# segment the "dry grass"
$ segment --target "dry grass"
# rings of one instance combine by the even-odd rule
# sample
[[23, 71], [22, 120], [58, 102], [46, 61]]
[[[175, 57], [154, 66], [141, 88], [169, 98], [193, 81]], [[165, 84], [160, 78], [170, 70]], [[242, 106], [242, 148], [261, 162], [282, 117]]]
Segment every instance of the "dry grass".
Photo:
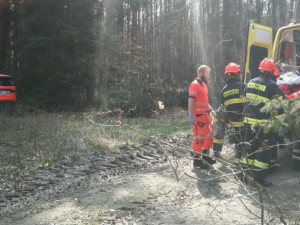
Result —
[[[136, 143], [141, 143], [144, 138], [141, 133], [154, 136], [160, 134], [174, 135], [190, 133], [190, 128], [185, 113], [159, 115], [154, 118], [144, 118], [126, 119], [119, 116], [112, 116], [94, 111], [87, 113], [56, 113], [32, 112], [17, 109], [12, 111], [2, 110], [0, 113], [0, 121], [1, 125], [0, 130], [1, 134], [0, 143], [0, 154], [1, 160], [0, 169], [0, 173], [9, 168], [13, 170], [25, 170], [40, 164], [52, 163], [61, 157], [68, 154], [83, 154], [87, 152], [94, 151], [104, 148], [109, 149], [127, 143], [131, 144]], [[123, 127], [115, 126], [121, 123], [131, 127], [140, 131], [139, 133]]]

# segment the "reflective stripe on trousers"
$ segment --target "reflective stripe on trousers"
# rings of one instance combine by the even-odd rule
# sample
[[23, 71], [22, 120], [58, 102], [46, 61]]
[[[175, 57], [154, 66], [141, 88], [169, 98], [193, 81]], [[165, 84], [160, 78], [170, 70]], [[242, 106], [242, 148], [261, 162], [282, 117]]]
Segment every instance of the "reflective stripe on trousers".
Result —
[[199, 116], [195, 117], [196, 123], [195, 121], [195, 125], [191, 126], [193, 127], [193, 144], [192, 146], [194, 151], [199, 152], [200, 152], [204, 149], [209, 149], [212, 145], [214, 137], [213, 138], [214, 127], [207, 113], [206, 113]]

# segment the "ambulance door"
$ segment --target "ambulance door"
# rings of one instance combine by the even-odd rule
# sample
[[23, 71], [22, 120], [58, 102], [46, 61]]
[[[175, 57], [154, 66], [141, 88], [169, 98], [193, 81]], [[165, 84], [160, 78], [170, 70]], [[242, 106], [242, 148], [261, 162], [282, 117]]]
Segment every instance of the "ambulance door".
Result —
[[245, 56], [245, 66], [243, 78], [243, 82], [246, 83], [251, 79], [255, 78], [255, 77], [259, 76], [259, 72], [258, 67], [261, 60], [267, 57], [272, 57], [273, 35], [272, 28], [251, 22], [249, 23], [248, 36], [248, 37]]

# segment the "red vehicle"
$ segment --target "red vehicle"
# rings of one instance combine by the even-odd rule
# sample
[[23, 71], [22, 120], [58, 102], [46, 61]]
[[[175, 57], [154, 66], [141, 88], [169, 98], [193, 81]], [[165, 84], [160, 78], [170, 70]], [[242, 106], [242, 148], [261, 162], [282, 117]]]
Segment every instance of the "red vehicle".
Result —
[[13, 82], [12, 77], [8, 75], [0, 74], [0, 102], [6, 102], [15, 103], [16, 101], [16, 87]]

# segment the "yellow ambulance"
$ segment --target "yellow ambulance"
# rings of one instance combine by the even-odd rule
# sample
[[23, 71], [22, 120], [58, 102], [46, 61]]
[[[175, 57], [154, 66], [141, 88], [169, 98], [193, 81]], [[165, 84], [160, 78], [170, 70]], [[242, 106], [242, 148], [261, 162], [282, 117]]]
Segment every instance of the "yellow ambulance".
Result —
[[272, 28], [252, 22], [250, 22], [249, 25], [247, 46], [245, 60], [245, 65], [243, 77], [243, 82], [246, 83], [251, 79], [256, 78], [259, 74], [258, 67], [261, 60], [267, 57], [271, 57], [276, 61], [278, 66], [282, 73], [289, 72], [300, 72], [300, 24], [291, 24], [287, 26], [281, 27], [274, 35]]

